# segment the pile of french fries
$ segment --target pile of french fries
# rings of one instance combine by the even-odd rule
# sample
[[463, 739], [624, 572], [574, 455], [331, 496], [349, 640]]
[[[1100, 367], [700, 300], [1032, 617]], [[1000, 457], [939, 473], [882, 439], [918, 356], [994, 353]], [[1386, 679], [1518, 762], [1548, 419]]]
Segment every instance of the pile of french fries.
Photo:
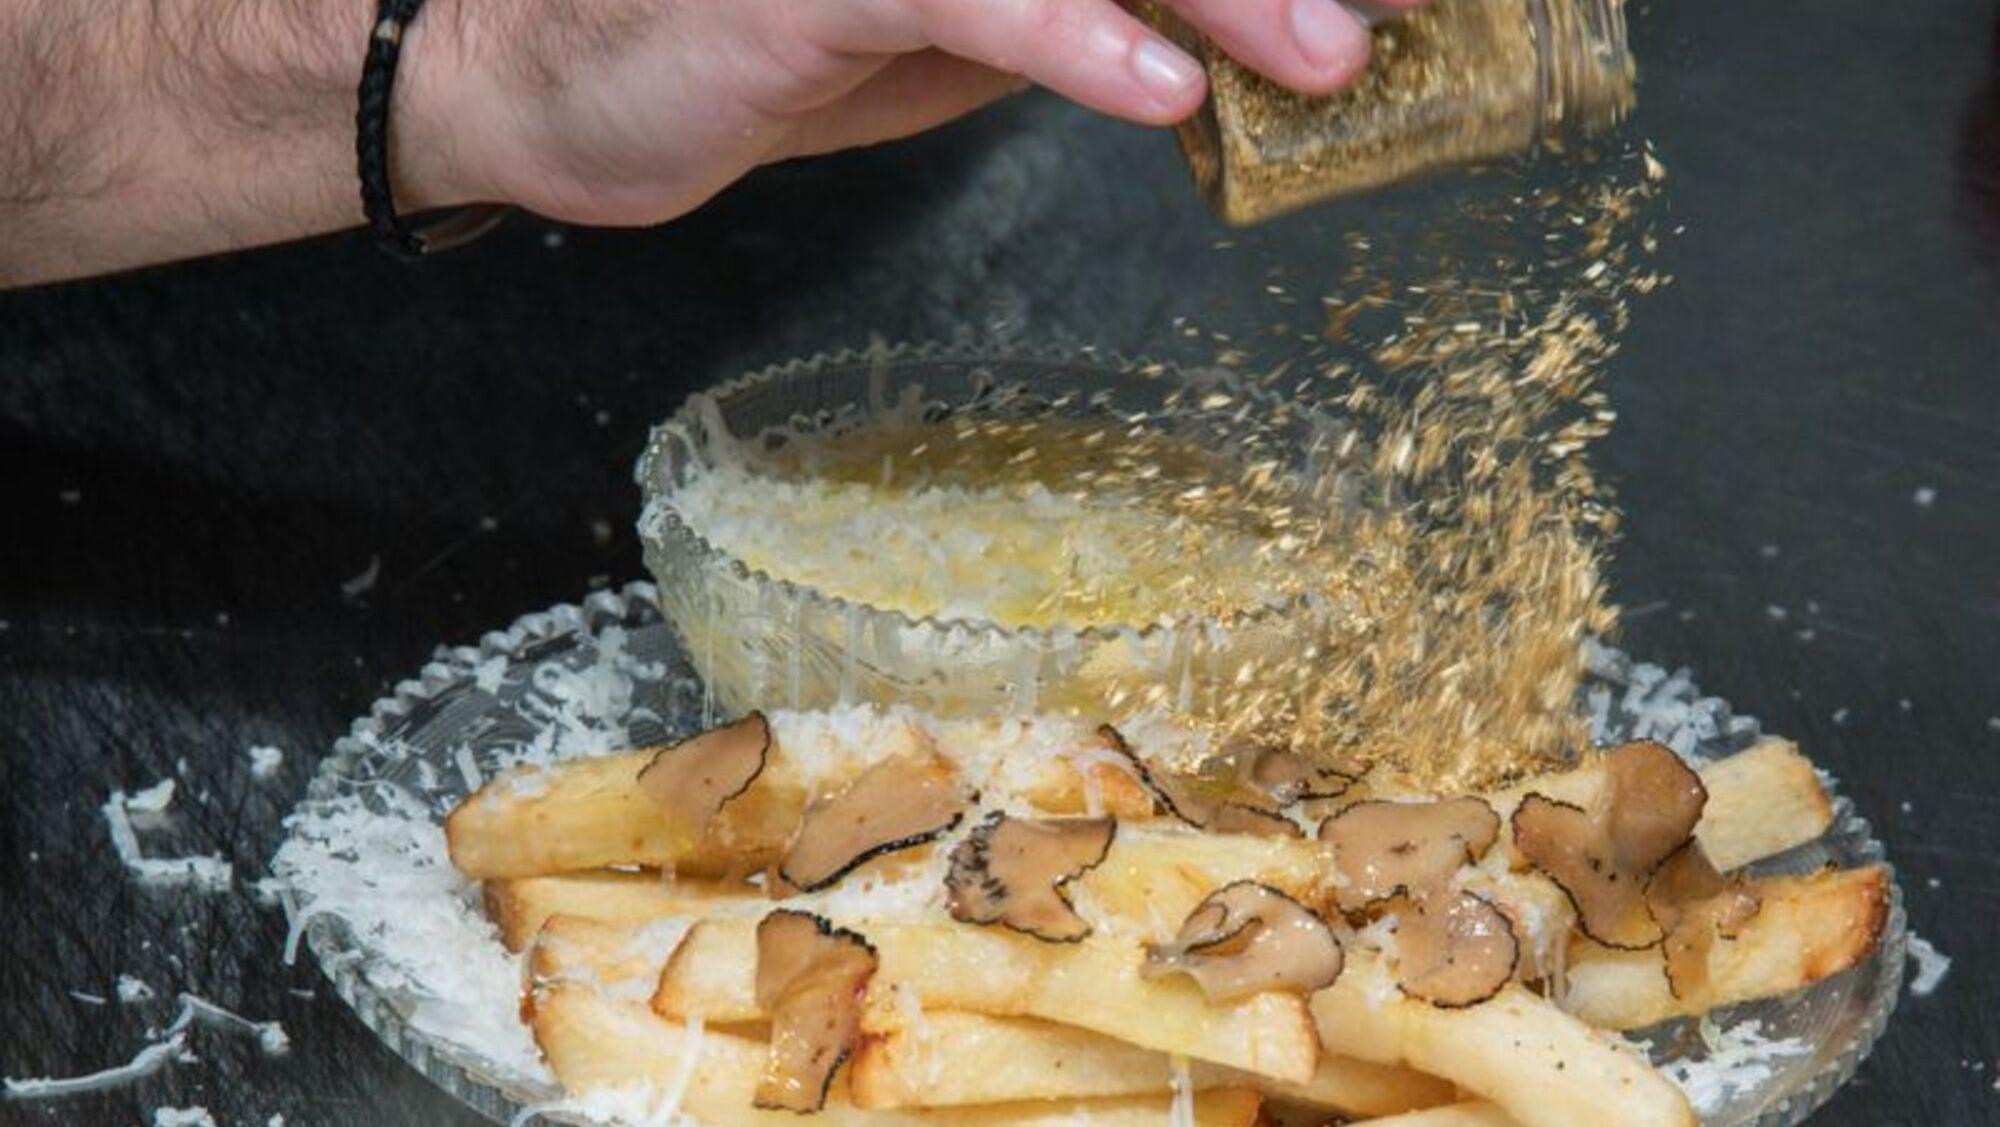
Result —
[[[742, 780], [698, 778], [723, 799], [693, 816], [639, 778], [673, 749], [644, 749], [490, 780], [446, 821], [453, 863], [478, 882], [504, 944], [527, 958], [522, 1012], [557, 1079], [575, 1096], [652, 1085], [700, 1123], [793, 1127], [799, 1107], [771, 1103], [770, 1072], [795, 1022], [759, 977], [760, 931], [773, 912], [805, 913], [867, 948], [874, 961], [815, 1115], [829, 1127], [1033, 1127], [1083, 1118], [1103, 1126], [1248, 1127], [1257, 1120], [1370, 1122], [1386, 1127], [1546, 1127], [1695, 1124], [1687, 1098], [1616, 1032], [1801, 989], [1872, 955], [1887, 917], [1890, 878], [1882, 867], [1731, 880], [1757, 909], [1706, 946], [1697, 987], [1670, 981], [1660, 946], [1626, 950], [1592, 941], [1578, 928], [1576, 901], [1521, 854], [1505, 824], [1529, 796], [1589, 810], [1607, 788], [1606, 758], [1591, 752], [1574, 768], [1480, 796], [1503, 824], [1496, 841], [1452, 875], [1452, 887], [1497, 908], [1518, 941], [1518, 959], [1489, 998], [1440, 1006], [1401, 987], [1393, 930], [1341, 910], [1329, 850], [1311, 834], [1224, 833], [1185, 826], [1143, 775], [1096, 751], [1012, 767], [1006, 785], [980, 778], [971, 810], [947, 829], [868, 856], [830, 885], [801, 893], [778, 874], [808, 812], [828, 805], [872, 765], [913, 754], [967, 762], [963, 725], [946, 740], [919, 721], [875, 724], [865, 747], [788, 747], [788, 741], [837, 739], [829, 724], [795, 737], [776, 713], [754, 773]], [[1060, 943], [1016, 928], [954, 919], [940, 877], [954, 849], [994, 810], [1015, 818], [1115, 820], [1115, 832], [1099, 860], [1060, 884], [1088, 933]], [[1158, 973], [1151, 954], [1222, 888], [1249, 881], [1318, 912], [1339, 937], [1345, 963], [1330, 986], [1310, 991], [1276, 989], [1216, 1000], [1187, 975]], [[1693, 837], [1718, 872], [1727, 875], [1821, 836], [1832, 821], [1831, 803], [1810, 763], [1790, 742], [1770, 738], [1698, 772], [1706, 796]], [[1384, 793], [1365, 775], [1337, 796], [1309, 798], [1287, 815], [1304, 826]]]

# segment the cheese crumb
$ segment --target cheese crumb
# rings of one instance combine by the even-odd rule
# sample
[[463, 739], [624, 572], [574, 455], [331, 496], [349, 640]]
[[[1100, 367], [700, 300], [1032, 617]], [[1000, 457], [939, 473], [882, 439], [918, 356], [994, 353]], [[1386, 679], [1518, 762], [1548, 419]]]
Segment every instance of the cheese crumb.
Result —
[[1662, 1071], [1682, 1089], [1695, 1111], [1705, 1115], [1721, 1107], [1733, 1093], [1765, 1082], [1774, 1075], [1776, 1062], [1808, 1053], [1810, 1048], [1796, 1038], [1772, 1039], [1764, 1035], [1761, 1020], [1747, 1020], [1726, 1028], [1719, 1026], [1712, 1017], [1703, 1016], [1697, 1028], [1707, 1052], [1703, 1059], [1673, 1061], [1662, 1066]]
[[128, 796], [125, 800], [125, 806], [128, 811], [148, 813], [160, 813], [168, 808], [175, 794], [176, 784], [172, 778], [161, 780], [152, 786]]
[[[746, 567], [860, 603], [911, 615], [995, 621], [1008, 626], [1158, 621], [1191, 610], [1221, 611], [1282, 602], [1296, 593], [1295, 554], [1274, 551], [1275, 542], [1217, 519], [1172, 516], [1135, 495], [1080, 496], [1036, 481], [981, 485], [940, 484], [919, 477], [890, 486], [821, 475], [791, 481], [728, 460], [687, 478], [665, 500], [679, 520]], [[658, 526], [668, 509], [657, 503], [642, 518], [642, 527]]]
[[1193, 1096], [1193, 1086], [1189, 1061], [1184, 1055], [1174, 1054], [1171, 1058], [1170, 1082], [1172, 1094], [1168, 1123], [1170, 1127], [1195, 1127]]
[[205, 1107], [197, 1106], [183, 1109], [171, 1108], [156, 1108], [152, 1117], [153, 1127], [217, 1127], [216, 1121]]
[[252, 746], [246, 752], [253, 776], [259, 779], [267, 779], [273, 776], [282, 765], [284, 754], [281, 749], [271, 746]]
[[128, 815], [131, 799], [122, 791], [114, 791], [101, 809], [115, 853], [129, 872], [142, 883], [168, 887], [187, 885], [202, 891], [217, 892], [228, 890], [233, 877], [233, 866], [227, 861], [212, 854], [173, 858], [148, 858], [144, 854]]
[[381, 559], [379, 555], [371, 554], [368, 566], [360, 573], [344, 581], [340, 585], [343, 596], [350, 599], [357, 598], [372, 589], [378, 581], [381, 570]]
[[147, 982], [128, 974], [120, 974], [116, 984], [116, 995], [122, 1004], [134, 1004], [153, 999], [156, 995], [154, 990]]
[[1931, 943], [1912, 931], [1907, 940], [1908, 957], [1915, 965], [1915, 974], [1909, 984], [1909, 992], [1916, 997], [1926, 997], [1934, 993], [1950, 970], [1953, 960], [1941, 952]]

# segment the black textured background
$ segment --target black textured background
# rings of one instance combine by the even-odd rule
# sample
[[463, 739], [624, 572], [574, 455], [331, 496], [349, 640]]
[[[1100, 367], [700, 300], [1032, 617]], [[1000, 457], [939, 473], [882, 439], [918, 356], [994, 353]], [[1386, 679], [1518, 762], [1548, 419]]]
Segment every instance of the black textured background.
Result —
[[[0, 1104], [0, 1122], [131, 1124], [159, 1105], [206, 1104], [223, 1124], [468, 1124], [472, 1119], [376, 1044], [306, 966], [279, 965], [282, 919], [247, 899], [150, 895], [123, 878], [97, 812], [110, 788], [144, 786], [187, 761], [174, 821], [151, 845], [227, 853], [244, 877], [258, 873], [321, 748], [431, 650], [639, 572], [629, 468], [647, 426], [697, 386], [791, 355], [868, 340], [979, 336], [1174, 353], [1173, 317], [1229, 328], [1275, 269], [1303, 293], [1338, 267], [1337, 231], [1365, 223], [1378, 201], [1341, 205], [1249, 235], [1231, 252], [1191, 194], [1170, 139], [1030, 98], [921, 142], [766, 172], [686, 221], [649, 233], [564, 232], [522, 219], [479, 246], [415, 269], [391, 262], [353, 236], [0, 298], [0, 1072], [18, 1076], [83, 1071], [126, 1059], [172, 1004], [90, 1007], [66, 991], [108, 994], [121, 971], [286, 1023], [295, 1051], [267, 1061], [246, 1043], [198, 1034], [200, 1059], [122, 1093], [44, 1105]], [[1679, 283], [1643, 302], [1609, 381], [1623, 419], [1602, 453], [1631, 517], [1614, 573], [1634, 653], [1696, 670], [1705, 686], [1806, 744], [1874, 819], [1902, 872], [1913, 925], [1958, 961], [1936, 997], [1908, 1000], [1875, 1056], [1817, 1122], [1875, 1127], [2000, 1121], [2000, 508], [2000, 16], [1981, 0], [1658, 3], [1636, 21], [1645, 74], [1638, 128], [1674, 168], [1670, 206], [1687, 231], [1664, 254]], [[242, 751], [257, 742], [288, 751], [277, 779], [253, 781]], [[379, 558], [380, 582], [358, 599], [340, 587]]]

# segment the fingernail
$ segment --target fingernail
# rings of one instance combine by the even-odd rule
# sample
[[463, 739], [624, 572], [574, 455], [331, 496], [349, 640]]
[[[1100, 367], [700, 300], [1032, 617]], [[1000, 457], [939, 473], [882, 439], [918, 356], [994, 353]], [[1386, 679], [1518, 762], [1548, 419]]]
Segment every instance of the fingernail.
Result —
[[1203, 77], [1201, 67], [1194, 59], [1167, 41], [1149, 36], [1140, 40], [1132, 51], [1130, 66], [1139, 83], [1158, 100], [1165, 102], [1176, 101]]
[[1308, 62], [1322, 68], [1342, 64], [1366, 53], [1368, 40], [1367, 31], [1357, 18], [1332, 0], [1292, 0], [1290, 10], [1293, 33], [1298, 49]]

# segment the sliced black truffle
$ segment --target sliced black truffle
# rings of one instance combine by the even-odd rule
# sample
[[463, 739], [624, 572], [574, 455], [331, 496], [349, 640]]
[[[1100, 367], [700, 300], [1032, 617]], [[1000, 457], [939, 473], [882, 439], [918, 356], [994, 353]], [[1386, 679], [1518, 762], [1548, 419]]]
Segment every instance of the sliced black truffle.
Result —
[[953, 851], [946, 879], [949, 911], [954, 919], [976, 924], [996, 924], [1052, 942], [1075, 942], [1091, 934], [1089, 924], [1073, 910], [1065, 885], [1104, 861], [1115, 835], [1116, 821], [1109, 818], [1023, 819], [996, 812], [971, 832]]
[[1330, 849], [1338, 906], [1352, 913], [1402, 894], [1422, 895], [1444, 888], [1462, 866], [1478, 861], [1498, 839], [1500, 816], [1483, 800], [1473, 796], [1454, 799], [1416, 802], [1366, 801], [1351, 805], [1321, 824], [1318, 838]]
[[1462, 1008], [1478, 1004], [1495, 996], [1513, 977], [1519, 957], [1518, 939], [1505, 915], [1486, 899], [1466, 891], [1439, 891], [1417, 898], [1406, 897], [1391, 901], [1385, 910], [1395, 914], [1398, 989], [1407, 995], [1443, 1008]]
[[772, 733], [764, 714], [753, 711], [735, 722], [690, 737], [658, 751], [637, 776], [638, 789], [661, 805], [670, 821], [692, 841], [703, 836], [721, 809], [731, 800], [743, 794], [764, 770], [772, 745]]
[[1666, 931], [1647, 903], [1646, 888], [1659, 866], [1691, 840], [1707, 798], [1698, 775], [1665, 746], [1645, 740], [1620, 746], [1604, 754], [1605, 785], [1595, 807], [1590, 810], [1533, 793], [1525, 797], [1512, 816], [1516, 852], [1561, 887], [1576, 909], [1580, 930], [1600, 944], [1623, 949], [1642, 949], [1662, 942]]
[[1317, 764], [1304, 755], [1292, 749], [1267, 746], [1250, 748], [1245, 757], [1247, 782], [1281, 808], [1302, 801], [1333, 799], [1342, 796], [1357, 781], [1355, 776]]
[[1645, 892], [1647, 907], [1664, 932], [1663, 956], [1670, 993], [1683, 1001], [1696, 997], [1708, 984], [1710, 955], [1717, 939], [1733, 939], [1762, 908], [1759, 899], [1741, 878], [1724, 877], [1709, 860], [1699, 843], [1691, 839], [1659, 865], [1649, 880]]
[[822, 1109], [833, 1075], [852, 1050], [859, 1035], [866, 990], [880, 963], [875, 949], [861, 936], [803, 911], [779, 910], [766, 915], [757, 928], [756, 1000], [771, 1020], [769, 1052], [752, 1101], [756, 1107], [810, 1113]]
[[1225, 1002], [1272, 990], [1308, 994], [1332, 985], [1344, 968], [1344, 952], [1334, 932], [1317, 914], [1278, 890], [1256, 882], [1240, 881], [1226, 886], [1207, 897], [1190, 913], [1172, 942], [1149, 945], [1142, 972], [1151, 978], [1181, 972], [1193, 978], [1211, 1002]]
[[956, 767], [935, 752], [886, 759], [868, 768], [837, 794], [809, 806], [776, 872], [782, 884], [773, 891], [816, 891], [831, 886], [860, 865], [876, 857], [928, 843], [956, 826], [971, 802], [960, 786]]
[[[1301, 767], [1287, 766], [1273, 771], [1282, 778], [1270, 780], [1268, 788], [1255, 782], [1256, 763], [1276, 753], [1260, 749], [1242, 748], [1211, 761], [1202, 774], [1184, 774], [1161, 770], [1148, 763], [1113, 726], [1103, 724], [1098, 733], [1112, 750], [1124, 757], [1161, 812], [1189, 826], [1213, 832], [1265, 836], [1302, 837], [1304, 832], [1280, 809], [1302, 795], [1303, 779], [1313, 777]], [[1289, 793], [1292, 797], [1281, 803], [1273, 792]]]

